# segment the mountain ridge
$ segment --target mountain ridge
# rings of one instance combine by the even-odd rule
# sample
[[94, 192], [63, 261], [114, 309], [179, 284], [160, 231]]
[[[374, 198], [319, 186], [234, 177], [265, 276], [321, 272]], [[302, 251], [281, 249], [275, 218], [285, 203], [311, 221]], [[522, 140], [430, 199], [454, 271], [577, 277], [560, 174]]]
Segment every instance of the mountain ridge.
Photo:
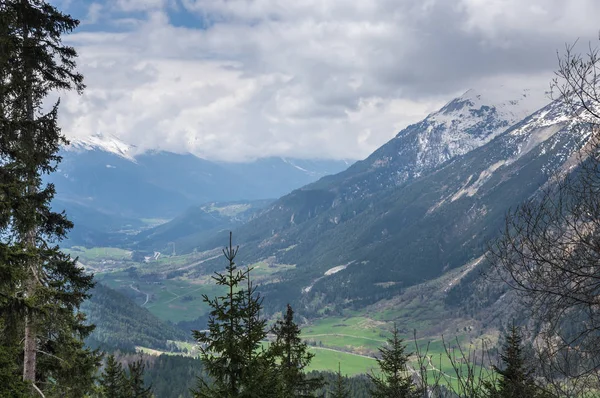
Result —
[[[535, 194], [553, 172], [564, 166], [573, 152], [582, 146], [587, 138], [574, 129], [573, 122], [566, 108], [560, 102], [553, 102], [499, 133], [490, 128], [492, 137], [484, 144], [461, 155], [457, 155], [408, 178], [388, 183], [398, 169], [389, 167], [397, 158], [384, 165], [386, 173], [370, 167], [384, 153], [397, 153], [397, 142], [393, 139], [365, 160], [336, 175], [326, 177], [282, 197], [234, 233], [242, 243], [241, 260], [249, 264], [272, 256], [277, 263], [297, 265], [295, 270], [289, 272], [282, 283], [263, 286], [263, 290], [277, 300], [293, 299], [310, 312], [326, 302], [355, 306], [362, 306], [399, 293], [405, 288], [440, 276], [449, 270], [457, 268], [482, 255], [489, 240], [498, 234], [508, 208]], [[417, 123], [397, 135], [403, 137], [427, 130], [427, 126]], [[204, 243], [205, 248], [217, 246], [220, 238]], [[484, 114], [484, 126], [489, 128], [490, 124]], [[338, 272], [326, 274], [338, 266]], [[490, 126], [498, 125], [495, 118]]]

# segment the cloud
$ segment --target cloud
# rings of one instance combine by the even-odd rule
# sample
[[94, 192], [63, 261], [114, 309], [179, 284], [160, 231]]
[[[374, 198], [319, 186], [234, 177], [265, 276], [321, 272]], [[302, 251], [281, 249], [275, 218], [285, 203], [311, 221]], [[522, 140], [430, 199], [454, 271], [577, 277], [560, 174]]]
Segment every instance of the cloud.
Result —
[[71, 137], [96, 133], [114, 133], [141, 150], [156, 149], [192, 152], [205, 158], [235, 160], [274, 155], [308, 157], [363, 158], [408, 124], [419, 120], [451, 98], [471, 87], [528, 85], [539, 97], [540, 106], [545, 100], [543, 95], [556, 65], [556, 49], [578, 37], [595, 37], [597, 29], [594, 16], [600, 14], [600, 3], [593, 0], [485, 0], [463, 0], [451, 3], [445, 0], [385, 0], [362, 2], [339, 0], [306, 0], [299, 3], [281, 0], [115, 0], [101, 5], [115, 14], [104, 16], [102, 25], [73, 34], [67, 39], [80, 51], [80, 65], [88, 87], [83, 96], [64, 95], [61, 117], [65, 132]]

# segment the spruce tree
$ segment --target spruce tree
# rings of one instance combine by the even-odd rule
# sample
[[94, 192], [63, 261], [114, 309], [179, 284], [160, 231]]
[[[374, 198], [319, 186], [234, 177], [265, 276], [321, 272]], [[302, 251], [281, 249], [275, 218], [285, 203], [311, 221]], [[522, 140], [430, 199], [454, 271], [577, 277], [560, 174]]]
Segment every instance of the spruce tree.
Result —
[[43, 0], [4, 0], [0, 4], [0, 197], [0, 275], [1, 312], [6, 323], [0, 339], [11, 342], [16, 335], [23, 349], [22, 378], [30, 385], [32, 393], [42, 395], [44, 390], [67, 397], [83, 396], [92, 386], [95, 370], [99, 364], [99, 354], [84, 348], [83, 339], [93, 328], [85, 325], [85, 317], [77, 311], [92, 285], [92, 276], [76, 265], [76, 261], [60, 251], [58, 245], [72, 225], [63, 213], [52, 212], [50, 205], [55, 193], [54, 185], [42, 183], [42, 175], [54, 172], [60, 159], [57, 151], [67, 142], [57, 123], [59, 101], [46, 110], [42, 106], [50, 94], [58, 90], [75, 90], [79, 92], [83, 89], [82, 76], [75, 69], [76, 50], [62, 44], [61, 37], [75, 28], [80, 23]]
[[120, 363], [116, 361], [114, 355], [108, 355], [104, 369], [100, 381], [99, 380], [101, 396], [107, 398], [129, 398], [128, 389], [129, 385], [128, 385], [125, 373]]
[[338, 362], [338, 371], [336, 374], [336, 381], [331, 391], [330, 392], [329, 397], [334, 398], [350, 398], [350, 393], [347, 387], [347, 379], [342, 376], [341, 370], [341, 366]]
[[[266, 322], [260, 319], [260, 311], [262, 307], [262, 300], [257, 294], [249, 279], [250, 269], [242, 271], [237, 268], [234, 260], [239, 249], [232, 246], [232, 234], [230, 233], [229, 247], [222, 251], [228, 262], [225, 273], [217, 273], [213, 276], [217, 285], [226, 287], [226, 295], [211, 299], [204, 294], [203, 299], [212, 309], [209, 314], [208, 331], [193, 331], [193, 336], [199, 345], [201, 359], [208, 378], [200, 378], [197, 389], [193, 392], [196, 397], [216, 397], [223, 398], [246, 397], [267, 397], [276, 395], [276, 375], [274, 371], [274, 362], [271, 356], [261, 348], [261, 342], [266, 338]], [[243, 288], [243, 282], [247, 282], [247, 289]]]
[[[20, 348], [17, 341], [10, 341], [5, 338], [1, 338], [3, 344], [0, 344], [0, 397], [23, 398], [28, 396], [26, 388], [26, 384], [22, 381], [21, 373], [18, 362], [14, 360], [20, 355]], [[0, 329], [2, 326], [2, 321], [0, 318]]]
[[406, 352], [406, 346], [400, 337], [396, 324], [394, 324], [392, 335], [387, 341], [387, 346], [379, 348], [380, 357], [377, 361], [381, 372], [381, 376], [368, 375], [373, 384], [371, 394], [373, 398], [399, 398], [420, 397], [421, 393], [412, 382], [412, 378], [408, 371], [407, 365], [410, 354]]
[[526, 364], [521, 333], [518, 327], [513, 324], [511, 328], [505, 336], [505, 340], [500, 355], [500, 359], [502, 363], [502, 368], [493, 365], [494, 372], [498, 375], [498, 379], [496, 383], [486, 382], [485, 386], [488, 391], [488, 395], [492, 398], [540, 398], [545, 396], [543, 390], [536, 385], [533, 376], [533, 369]]
[[126, 397], [131, 398], [152, 398], [152, 387], [145, 387], [144, 380], [144, 372], [145, 366], [142, 359], [138, 360], [128, 365], [129, 373], [126, 384], [127, 393]]
[[279, 371], [283, 396], [288, 397], [311, 397], [315, 391], [321, 388], [324, 384], [323, 378], [307, 378], [304, 370], [310, 363], [314, 355], [308, 351], [307, 344], [300, 339], [301, 330], [294, 321], [294, 311], [288, 303], [283, 319], [277, 321], [271, 331], [275, 336], [275, 340], [270, 347], [270, 351], [275, 357], [279, 364]]

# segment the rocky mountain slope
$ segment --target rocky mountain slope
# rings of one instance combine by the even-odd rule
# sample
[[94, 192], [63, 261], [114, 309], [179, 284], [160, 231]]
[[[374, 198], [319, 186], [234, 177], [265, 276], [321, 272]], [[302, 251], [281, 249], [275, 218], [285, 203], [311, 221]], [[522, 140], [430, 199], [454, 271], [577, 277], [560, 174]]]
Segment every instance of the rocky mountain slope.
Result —
[[[325, 302], [359, 307], [396, 294], [406, 288], [438, 277], [479, 257], [485, 252], [487, 242], [499, 232], [507, 209], [534, 194], [546, 182], [549, 175], [566, 164], [573, 151], [586, 140], [585, 134], [573, 128], [569, 115], [560, 103], [552, 103], [516, 123], [509, 117], [501, 118], [498, 108], [468, 100], [464, 96], [451, 102], [422, 122], [409, 127], [365, 160], [357, 163], [345, 171], [294, 191], [275, 202], [257, 217], [236, 231], [235, 235], [243, 244], [240, 253], [247, 264], [273, 255], [277, 262], [297, 265], [282, 282], [262, 287], [268, 294], [283, 301], [293, 299], [304, 303], [306, 309], [316, 309]], [[443, 127], [435, 127], [441, 116], [451, 114], [457, 119], [445, 119]], [[462, 149], [452, 151], [450, 136]], [[418, 143], [435, 136], [426, 146], [419, 147]], [[206, 243], [205, 247], [216, 246], [215, 240]], [[472, 120], [465, 121], [465, 115], [472, 115]], [[453, 126], [464, 126], [454, 132]]]

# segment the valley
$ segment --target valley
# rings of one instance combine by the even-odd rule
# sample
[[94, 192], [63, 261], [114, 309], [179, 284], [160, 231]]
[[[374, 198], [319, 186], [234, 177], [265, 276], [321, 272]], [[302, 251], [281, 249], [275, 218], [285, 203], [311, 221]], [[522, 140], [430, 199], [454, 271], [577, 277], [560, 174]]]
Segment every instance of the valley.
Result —
[[[558, 170], [583, 140], [572, 132], [563, 109], [554, 102], [537, 111], [530, 108], [527, 90], [512, 100], [489, 103], [484, 94], [472, 90], [455, 99], [419, 123], [408, 127], [366, 159], [339, 173], [326, 176], [274, 200], [241, 200], [195, 204], [176, 216], [159, 208], [141, 218], [133, 214], [124, 219], [133, 229], [123, 231], [110, 226], [103, 231], [112, 238], [74, 241], [67, 251], [96, 276], [96, 281], [126, 296], [161, 321], [187, 332], [205, 329], [210, 308], [203, 301], [204, 294], [211, 298], [226, 292], [216, 285], [212, 275], [223, 270], [226, 264], [221, 249], [229, 230], [240, 245], [238, 267], [254, 269], [250, 274], [264, 300], [264, 315], [272, 325], [288, 302], [298, 311], [303, 338], [315, 354], [311, 369], [334, 371], [342, 358], [348, 374], [368, 373], [374, 368], [374, 359], [395, 323], [405, 341], [412, 342], [416, 333], [419, 350], [428, 343], [432, 361], [439, 360], [439, 366], [431, 366], [430, 372], [453, 372], [442, 344], [453, 350], [458, 341], [469, 351], [483, 343], [494, 347], [508, 317], [515, 315], [496, 301], [506, 294], [506, 286], [489, 283], [480, 276], [487, 270], [486, 245], [498, 232], [509, 207], [534, 194], [553, 170]], [[136, 344], [144, 352], [183, 354], [178, 347], [186, 341], [181, 339], [171, 350]], [[121, 167], [131, 167], [129, 159], [120, 159]], [[93, 246], [90, 242], [111, 243], [105, 247]]]
[[599, 1], [458, 1], [280, 2], [271, 0], [183, 1], [140, 1], [2, 0], [0, 10], [0, 397], [25, 398], [600, 398], [600, 47], [596, 30]]
[[[455, 347], [455, 337], [470, 347], [477, 345], [484, 332], [481, 327], [466, 319], [462, 321], [445, 313], [444, 293], [477, 265], [477, 260], [463, 268], [450, 272], [442, 278], [407, 290], [404, 294], [393, 299], [381, 301], [360, 310], [346, 310], [338, 315], [327, 315], [327, 307], [321, 316], [305, 319], [302, 324], [302, 336], [315, 356], [308, 369], [319, 371], [332, 371], [342, 362], [345, 374], [352, 376], [376, 371], [375, 357], [379, 349], [389, 336], [390, 325], [395, 321], [410, 348], [414, 346], [414, 332], [417, 332], [417, 343], [421, 349], [428, 345], [432, 364], [430, 373], [441, 371], [449, 374], [454, 370], [446, 358], [441, 336], [447, 336], [449, 347]], [[176, 325], [183, 331], [188, 331], [188, 340], [168, 342], [174, 350], [136, 345], [136, 350], [152, 355], [168, 354], [175, 355], [194, 356], [198, 353], [190, 339], [190, 330], [204, 328], [209, 308], [202, 300], [203, 294], [212, 297], [223, 294], [224, 290], [215, 285], [209, 273], [200, 278], [191, 278], [189, 274], [203, 273], [202, 266], [206, 260], [222, 260], [222, 254], [215, 254], [217, 250], [177, 256], [165, 255], [156, 260], [141, 263], [132, 260], [132, 251], [122, 249], [101, 247], [88, 249], [73, 246], [68, 253], [79, 256], [79, 260], [88, 270], [93, 270], [97, 282], [123, 294], [161, 320]], [[271, 284], [296, 267], [262, 261], [249, 265], [254, 269], [251, 274], [254, 281], [259, 284]], [[445, 319], [452, 321], [452, 327], [440, 327], [440, 322]], [[497, 334], [484, 336], [491, 345], [497, 338]], [[279, 314], [272, 314], [271, 319], [275, 319]], [[110, 320], [102, 321], [110, 325]]]

